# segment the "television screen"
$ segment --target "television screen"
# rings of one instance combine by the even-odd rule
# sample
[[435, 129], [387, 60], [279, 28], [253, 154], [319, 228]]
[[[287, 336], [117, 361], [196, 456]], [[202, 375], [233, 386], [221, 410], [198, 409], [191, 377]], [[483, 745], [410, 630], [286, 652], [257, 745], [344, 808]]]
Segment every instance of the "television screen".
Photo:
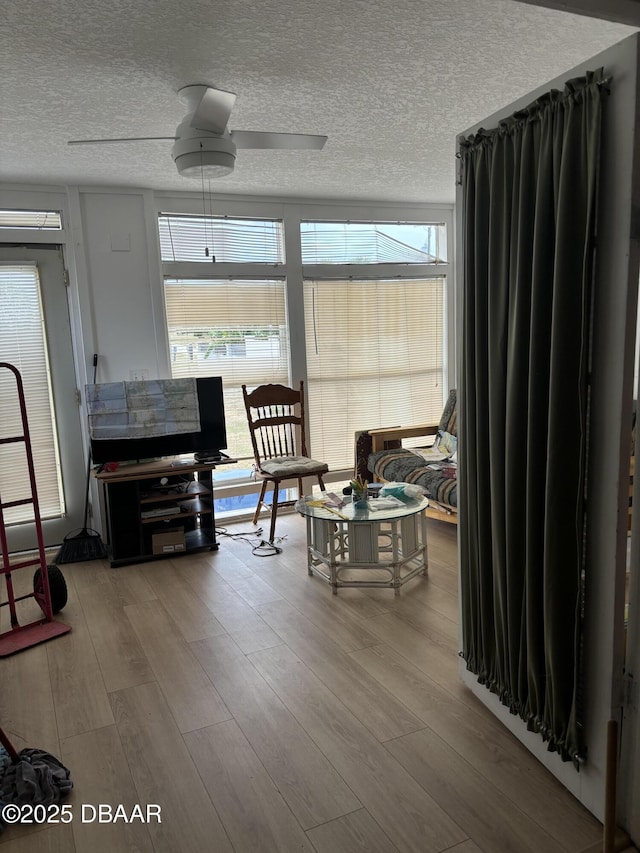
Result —
[[199, 412], [200, 428], [199, 432], [185, 432], [149, 437], [103, 439], [91, 438], [91, 452], [93, 463], [99, 464], [140, 460], [191, 453], [213, 459], [219, 456], [221, 451], [227, 448], [227, 442], [222, 381], [222, 377], [205, 377], [196, 379]]

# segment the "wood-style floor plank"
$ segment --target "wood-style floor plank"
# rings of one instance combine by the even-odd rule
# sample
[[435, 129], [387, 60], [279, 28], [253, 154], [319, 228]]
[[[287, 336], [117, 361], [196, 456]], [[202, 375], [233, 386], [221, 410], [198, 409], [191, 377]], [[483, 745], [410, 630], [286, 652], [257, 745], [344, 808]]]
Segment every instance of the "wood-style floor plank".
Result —
[[449, 849], [446, 853], [483, 853], [480, 847], [479, 847], [471, 840], [469, 840]]
[[124, 610], [127, 600], [116, 585], [111, 583], [102, 583], [93, 586], [82, 587], [78, 593], [87, 622], [107, 691], [110, 692], [154, 680], [155, 677], [133, 627]]
[[[58, 618], [72, 626], [73, 633], [0, 661], [0, 724], [8, 728], [17, 746], [42, 746], [68, 763], [76, 786], [70, 803], [119, 797], [161, 805], [163, 824], [137, 840], [108, 826], [79, 828], [74, 839], [72, 826], [15, 826], [0, 834], [0, 853], [92, 853], [104, 849], [119, 853], [153, 852], [297, 850], [344, 853], [438, 849], [438, 853], [579, 853], [600, 844], [601, 827], [511, 735], [457, 676], [457, 529], [428, 520], [430, 575], [413, 578], [396, 597], [391, 589], [342, 589], [334, 596], [328, 584], [307, 574], [304, 518], [282, 512], [276, 529], [283, 553], [266, 559], [254, 555], [248, 541], [220, 536], [220, 550], [113, 569], [103, 560], [63, 565], [70, 601]], [[30, 590], [32, 572], [14, 573], [21, 594]], [[32, 599], [20, 604], [25, 620], [41, 616]], [[229, 526], [229, 531], [251, 531], [250, 523]], [[212, 632], [218, 635], [187, 642], [186, 638]]]
[[469, 837], [457, 824], [415, 781], [386, 751], [384, 747], [285, 645], [251, 654], [250, 658], [333, 765], [399, 850], [420, 853], [441, 851]]
[[[277, 563], [267, 567], [256, 564], [255, 571], [261, 577], [265, 577], [271, 587], [277, 590], [283, 598], [293, 605], [308, 618], [310, 622], [322, 630], [345, 651], [350, 651], [379, 643], [375, 634], [368, 630], [364, 621], [354, 619], [347, 605], [339, 602], [340, 596], [324, 597], [329, 587], [323, 581], [308, 576], [305, 569], [299, 576], [293, 576], [287, 571], [278, 571]], [[253, 561], [261, 559], [253, 557]]]
[[429, 610], [435, 610], [444, 617], [451, 620], [457, 627], [458, 619], [458, 608], [457, 595], [433, 584], [429, 576], [418, 575], [402, 587], [401, 594], [397, 596], [393, 595], [389, 598], [387, 590], [374, 588], [363, 590], [366, 596], [382, 606], [385, 610], [394, 612], [403, 609], [407, 601], [418, 603]]
[[299, 585], [304, 584], [308, 590], [309, 583], [313, 583], [314, 594], [325, 599], [329, 602], [333, 602], [332, 606], [351, 618], [365, 619], [388, 611], [397, 597], [392, 589], [386, 589], [378, 590], [381, 594], [377, 601], [366, 594], [369, 588], [341, 588], [338, 597], [334, 596], [331, 588], [327, 583], [316, 577], [309, 576], [307, 570], [306, 559], [301, 561], [299, 553], [285, 550], [281, 556], [280, 565], [288, 571], [290, 576], [296, 579]]
[[144, 564], [119, 567], [111, 569], [109, 575], [109, 579], [111, 583], [118, 591], [127, 604], [139, 603], [157, 598], [144, 573]]
[[444, 565], [452, 575], [456, 576], [457, 562], [457, 552], [458, 530], [457, 525], [450, 524], [446, 522], [441, 522], [434, 519], [427, 518], [427, 535], [429, 547], [429, 558]]
[[367, 628], [377, 636], [377, 644], [383, 643], [389, 646], [428, 675], [431, 679], [446, 689], [459, 689], [458, 665], [459, 661], [456, 651], [453, 647], [447, 648], [433, 642], [419, 631], [404, 622], [402, 618], [395, 613], [389, 613], [366, 620]]
[[101, 559], [96, 560], [73, 562], [74, 563], [61, 564], [59, 567], [63, 573], [68, 586], [72, 583], [78, 592], [84, 589], [100, 584], [105, 584], [110, 582], [110, 569], [107, 562]]
[[62, 743], [62, 758], [64, 763], [73, 770], [74, 788], [66, 801], [72, 805], [74, 814], [72, 827], [77, 850], [95, 853], [110, 853], [128, 850], [144, 853], [153, 853], [153, 846], [146, 824], [137, 821], [129, 823], [122, 820], [101, 823], [98, 819], [91, 820], [94, 815], [91, 809], [86, 808], [86, 820], [82, 814], [82, 805], [110, 804], [114, 811], [119, 804], [125, 807], [127, 815], [131, 814], [135, 804], [143, 805], [135, 788], [116, 726], [113, 725], [67, 739]]
[[570, 793], [556, 779], [550, 779], [547, 772], [515, 737], [510, 734], [495, 718], [488, 718], [485, 708], [478, 703], [484, 714], [463, 705], [446, 709], [437, 708], [422, 715], [430, 728], [501, 792], [558, 840], [569, 850], [580, 849], [596, 842], [601, 836], [601, 825], [594, 819], [585, 819], [584, 811]]
[[216, 573], [211, 571], [211, 566], [203, 561], [189, 561], [185, 569], [185, 578], [191, 587], [205, 603], [227, 632], [245, 654], [250, 652], [280, 644], [281, 640], [277, 635], [251, 607]]
[[[97, 586], [103, 587], [109, 584], [116, 588], [124, 604], [136, 603], [156, 598], [155, 594], [149, 585], [143, 573], [144, 564], [132, 565], [116, 568], [111, 568], [106, 560], [96, 560], [87, 562], [65, 564], [60, 567], [64, 574], [68, 589], [78, 593], [84, 593], [85, 601], [90, 590], [98, 597], [100, 591], [92, 589]], [[74, 600], [70, 595], [70, 600]]]
[[235, 721], [228, 721], [184, 735], [184, 739], [232, 843], [236, 853], [281, 853], [285, 851], [298, 851], [312, 853], [313, 848], [267, 772]]
[[64, 621], [72, 625], [72, 631], [47, 643], [46, 647], [59, 736], [62, 739], [108, 725], [114, 722], [104, 682], [88, 628], [80, 604], [75, 603], [66, 605], [64, 611]]
[[[75, 846], [71, 824], [60, 825], [52, 825], [29, 834], [18, 837], [11, 837], [12, 829], [0, 836], [0, 850], [4, 853], [77, 853], [85, 853]], [[3, 838], [6, 833], [7, 838]]]
[[358, 809], [361, 804], [300, 724], [264, 680], [249, 660], [227, 636], [198, 641], [192, 645], [195, 653], [231, 711], [234, 718], [279, 789], [298, 821], [306, 829]]
[[429, 556], [429, 576], [433, 585], [452, 595], [457, 595], [458, 591], [458, 578], [455, 571], [451, 571], [451, 567], [433, 558], [430, 551]]
[[459, 645], [457, 620], [453, 620], [443, 615], [438, 611], [426, 606], [424, 600], [406, 595], [399, 595], [400, 602], [393, 612], [408, 625], [414, 628], [436, 644], [442, 646], [445, 650], [457, 653]]
[[[0, 660], [0, 724], [17, 750], [27, 747], [35, 747], [43, 749], [55, 755], [59, 755], [59, 744], [54, 703], [50, 679], [46, 645], [39, 645]], [[61, 641], [57, 639], [51, 642]]]
[[307, 833], [319, 853], [356, 853], [360, 851], [364, 853], [398, 853], [398, 849], [390, 840], [382, 830], [380, 826], [364, 808], [350, 814], [312, 829]]
[[[206, 554], [198, 555], [198, 560], [206, 560], [214, 572], [222, 579], [228, 582], [232, 582], [241, 577], [251, 577], [253, 573], [243, 560], [238, 558], [234, 551], [234, 543], [232, 539], [226, 539], [223, 546], [220, 546], [219, 550]], [[246, 544], [243, 547], [248, 548]]]
[[378, 740], [383, 741], [422, 728], [424, 723], [413, 714], [395, 696], [350, 659], [326, 634], [308, 622], [293, 606], [282, 600], [257, 608], [259, 612], [267, 622], [281, 637], [286, 644], [352, 712], [372, 733]]
[[427, 729], [387, 742], [384, 746], [406, 769], [441, 807], [448, 814], [456, 813], [456, 820], [468, 836], [486, 853], [561, 853], [564, 849], [560, 843], [464, 760], [435, 733]]
[[349, 657], [393, 694], [417, 716], [426, 722], [428, 712], [438, 708], [452, 711], [458, 703], [456, 697], [436, 683], [424, 672], [388, 646], [383, 644], [350, 653]]
[[184, 639], [160, 601], [155, 600], [134, 605], [128, 605], [124, 608], [174, 716], [180, 731], [185, 732], [230, 719], [231, 715], [195, 657], [189, 645]]
[[150, 823], [147, 827], [156, 853], [201, 853], [206, 850], [214, 850], [218, 853], [232, 853], [233, 849], [161, 692], [157, 684], [146, 684], [110, 694], [119, 733], [140, 803], [160, 805], [162, 824]]
[[224, 634], [225, 630], [208, 607], [187, 583], [183, 573], [185, 568], [179, 560], [165, 560], [147, 564], [144, 575], [149, 584], [172, 618], [180, 633], [187, 642], [208, 637]]
[[227, 581], [234, 591], [251, 606], [255, 606], [280, 599], [280, 594], [267, 583], [255, 574], [249, 576], [234, 578], [227, 577]]

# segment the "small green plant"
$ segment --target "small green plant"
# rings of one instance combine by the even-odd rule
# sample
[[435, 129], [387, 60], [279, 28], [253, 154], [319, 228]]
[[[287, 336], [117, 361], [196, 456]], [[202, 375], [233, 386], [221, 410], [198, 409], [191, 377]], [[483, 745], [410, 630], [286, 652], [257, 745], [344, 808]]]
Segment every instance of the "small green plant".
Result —
[[361, 499], [366, 497], [368, 485], [368, 481], [361, 479], [363, 478], [359, 475], [350, 481], [351, 488], [353, 493], [354, 499]]

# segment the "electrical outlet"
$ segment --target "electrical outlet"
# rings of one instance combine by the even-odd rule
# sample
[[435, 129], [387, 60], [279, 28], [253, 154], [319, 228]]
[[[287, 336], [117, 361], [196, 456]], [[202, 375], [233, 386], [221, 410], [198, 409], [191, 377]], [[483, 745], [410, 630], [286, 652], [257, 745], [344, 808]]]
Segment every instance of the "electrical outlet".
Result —
[[130, 369], [130, 381], [144, 381], [149, 379], [149, 369], [140, 369]]

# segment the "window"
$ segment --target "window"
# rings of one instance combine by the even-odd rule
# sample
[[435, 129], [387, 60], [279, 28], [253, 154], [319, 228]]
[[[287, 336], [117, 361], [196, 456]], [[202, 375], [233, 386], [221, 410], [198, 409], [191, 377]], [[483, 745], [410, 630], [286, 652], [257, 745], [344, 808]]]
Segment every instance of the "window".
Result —
[[[335, 479], [352, 469], [356, 430], [396, 424], [439, 420], [446, 395], [445, 376], [452, 357], [447, 348], [447, 278], [451, 272], [446, 241], [450, 210], [430, 208], [434, 218], [372, 221], [323, 218], [335, 208], [313, 205], [319, 217], [302, 219], [296, 206], [264, 204], [265, 218], [236, 215], [243, 205], [232, 206], [233, 217], [221, 215], [222, 200], [215, 215], [160, 213], [159, 222], [171, 375], [223, 375], [229, 450], [236, 457], [253, 459], [240, 385], [252, 388], [261, 383], [306, 380], [309, 453], [328, 462]], [[237, 494], [243, 494], [255, 484], [236, 482]], [[219, 476], [233, 475], [226, 465]], [[285, 257], [285, 226], [287, 242], [290, 257]]]
[[289, 383], [289, 345], [286, 317], [284, 280], [266, 280], [166, 279], [164, 288], [171, 367], [171, 375], [175, 377], [219, 375], [223, 378], [228, 445], [236, 457], [253, 457], [241, 388], [242, 384], [252, 387], [268, 382]]
[[284, 261], [284, 247], [282, 223], [274, 220], [256, 220], [235, 218], [159, 214], [159, 231], [162, 262], [215, 262], [277, 264]]
[[446, 230], [444, 224], [424, 223], [334, 222], [307, 222], [301, 222], [301, 239], [302, 259], [304, 264], [377, 264], [382, 263], [405, 264], [431, 264], [446, 263]]
[[333, 471], [353, 467], [354, 432], [364, 429], [439, 420], [444, 396], [447, 247], [447, 227], [441, 222], [302, 221], [300, 226], [304, 281], [304, 306], [310, 443], [315, 457], [325, 460]]
[[353, 463], [354, 432], [363, 429], [433, 421], [437, 422], [441, 414], [443, 397], [444, 277], [406, 280], [323, 281], [309, 280], [304, 283], [305, 328], [308, 380], [310, 438], [314, 456], [327, 462], [332, 470], [351, 467]]
[[[0, 362], [7, 362], [19, 369], [23, 382], [41, 518], [60, 517], [64, 512], [64, 506], [47, 349], [44, 327], [38, 267], [34, 264], [0, 265]], [[4, 503], [29, 497], [31, 493], [24, 443], [0, 444], [0, 491]], [[15, 378], [11, 371], [3, 368], [0, 372], [0, 410], [2, 414], [2, 438], [23, 435], [21, 416]], [[7, 525], [33, 520], [34, 515], [32, 504], [7, 508], [4, 514]]]
[[[217, 375], [223, 378], [228, 449], [237, 459], [253, 458], [241, 387], [243, 383], [251, 387], [267, 382], [289, 382], [289, 344], [284, 277], [269, 276], [273, 268], [284, 265], [284, 234], [282, 222], [278, 219], [160, 213], [159, 218], [159, 236], [165, 283], [164, 289], [171, 375], [175, 377]], [[216, 267], [223, 264], [225, 278], [216, 276]], [[241, 468], [247, 474], [246, 462]]]
[[23, 228], [45, 230], [62, 230], [62, 225], [61, 215], [59, 211], [46, 211], [16, 210], [2, 209], [0, 212], [0, 228]]

